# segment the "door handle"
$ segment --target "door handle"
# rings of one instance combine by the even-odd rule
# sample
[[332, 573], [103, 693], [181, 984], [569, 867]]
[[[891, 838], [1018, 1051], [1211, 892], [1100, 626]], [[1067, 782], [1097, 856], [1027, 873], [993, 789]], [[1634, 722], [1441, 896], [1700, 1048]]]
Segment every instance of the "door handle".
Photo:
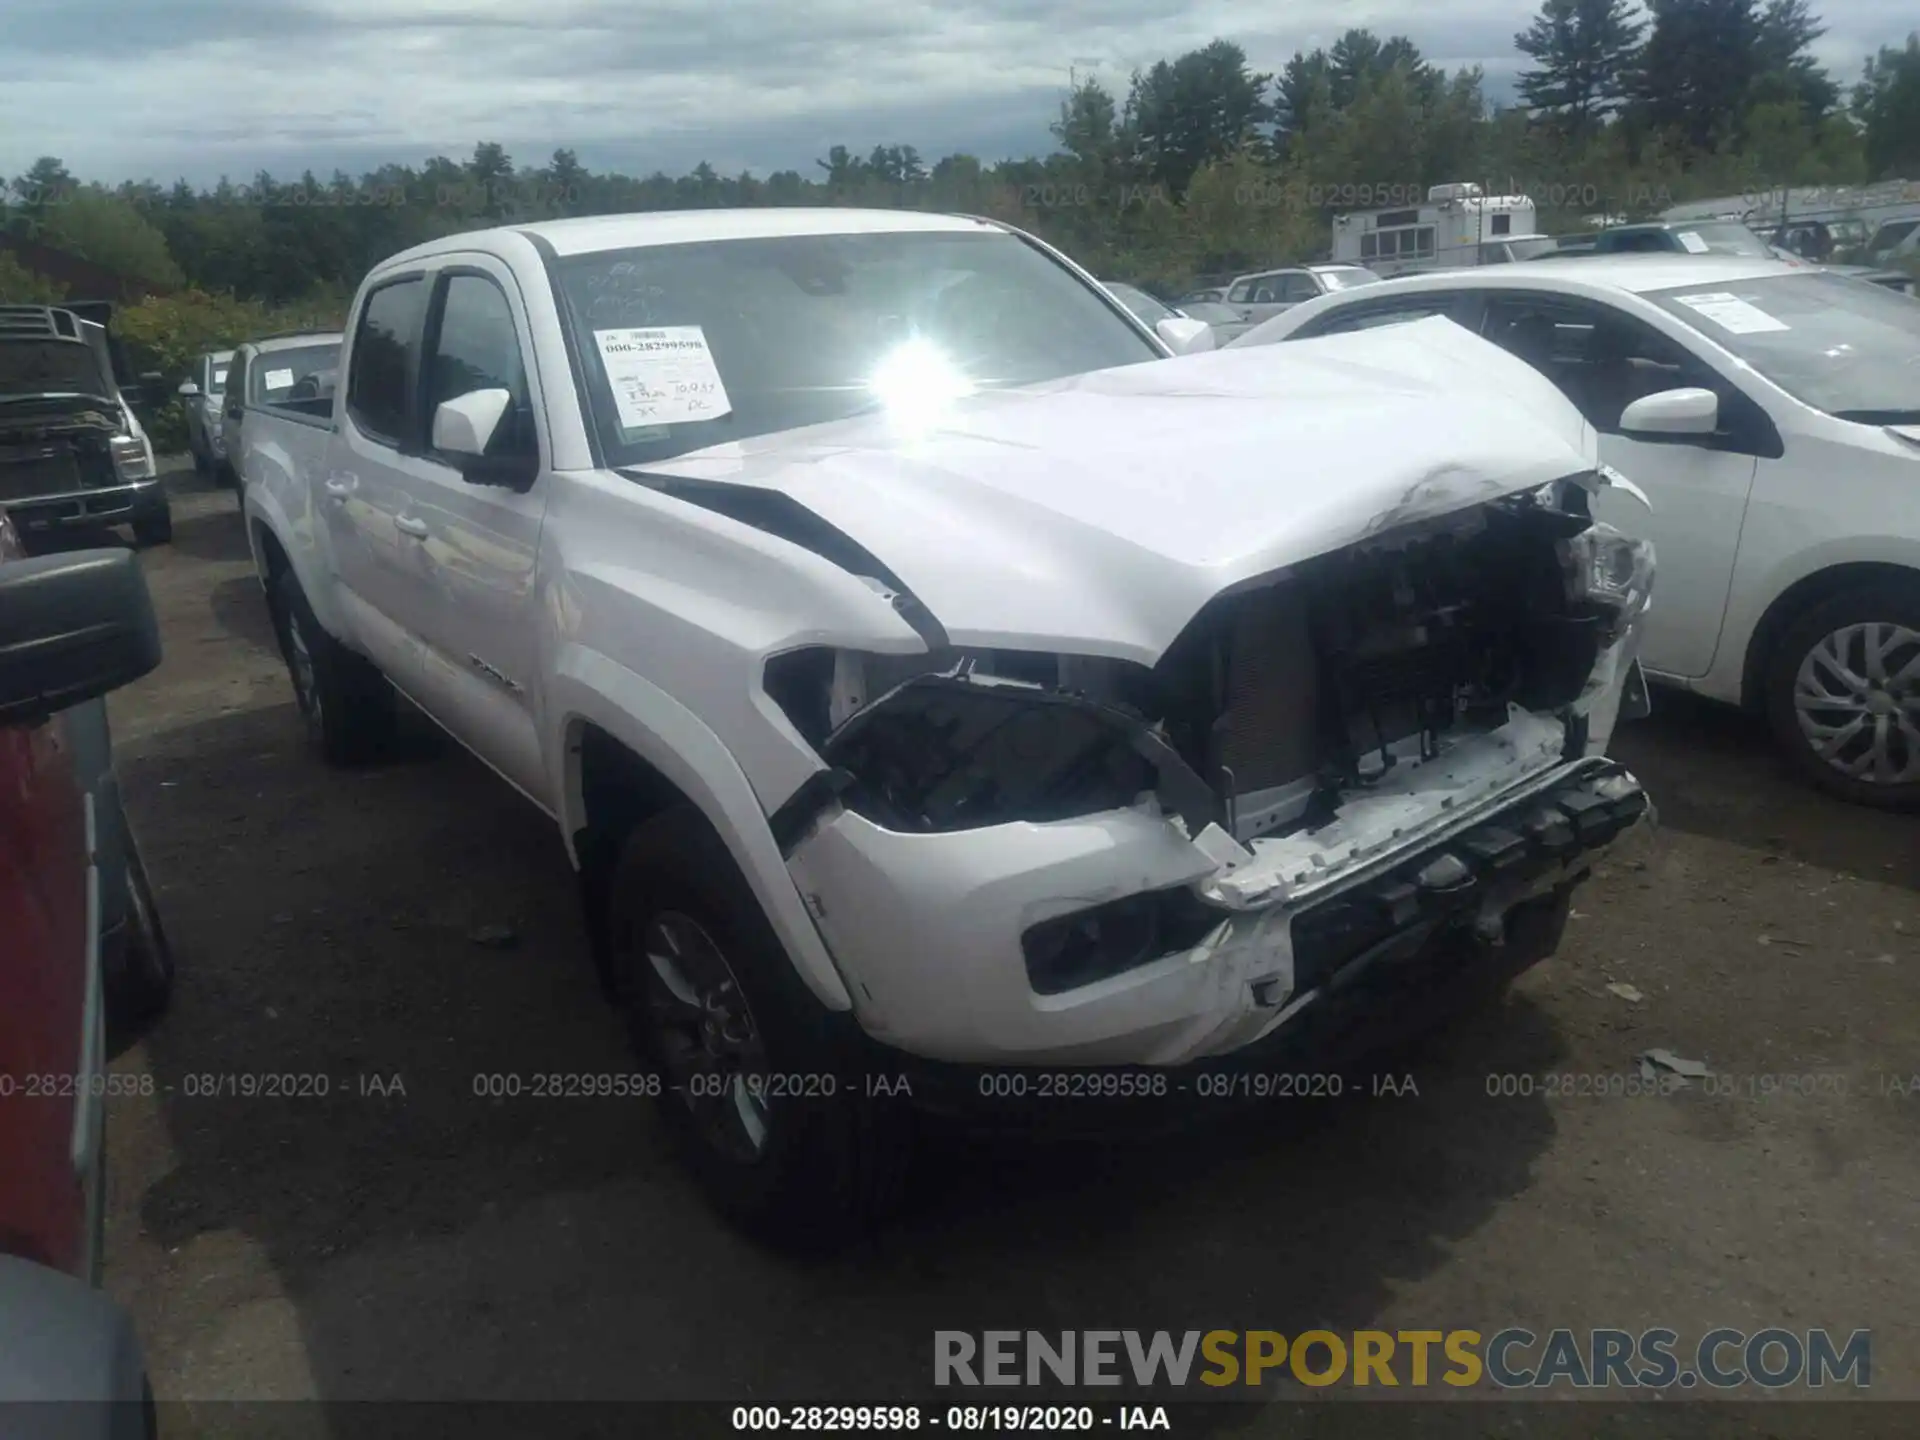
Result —
[[419, 539], [426, 539], [431, 531], [425, 521], [409, 516], [399, 516], [394, 521], [396, 530], [405, 535]]

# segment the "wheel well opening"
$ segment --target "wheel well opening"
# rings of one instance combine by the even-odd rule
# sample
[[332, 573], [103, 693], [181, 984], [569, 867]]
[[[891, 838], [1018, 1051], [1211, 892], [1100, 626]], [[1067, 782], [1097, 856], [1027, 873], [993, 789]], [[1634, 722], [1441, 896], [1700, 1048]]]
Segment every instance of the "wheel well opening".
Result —
[[607, 883], [624, 837], [636, 826], [689, 798], [667, 777], [602, 728], [582, 722], [574, 732], [568, 745], [578, 797], [578, 826], [573, 835], [591, 948], [600, 980], [611, 996], [614, 984], [609, 939], [605, 928]]
[[1749, 643], [1742, 680], [1741, 698], [1743, 706], [1751, 711], [1763, 708], [1765, 679], [1777, 644], [1798, 616], [1809, 608], [1847, 590], [1881, 582], [1920, 583], [1920, 572], [1893, 563], [1859, 562], [1834, 566], [1802, 578], [1782, 592], [1761, 616]]
[[687, 801], [687, 796], [662, 773], [600, 727], [587, 722], [579, 727], [573, 740], [582, 826], [575, 839], [595, 835], [615, 844], [633, 828], [663, 810]]
[[255, 522], [254, 529], [258, 550], [270, 581], [278, 577], [288, 566], [288, 560], [284, 550], [271, 530], [264, 524]]

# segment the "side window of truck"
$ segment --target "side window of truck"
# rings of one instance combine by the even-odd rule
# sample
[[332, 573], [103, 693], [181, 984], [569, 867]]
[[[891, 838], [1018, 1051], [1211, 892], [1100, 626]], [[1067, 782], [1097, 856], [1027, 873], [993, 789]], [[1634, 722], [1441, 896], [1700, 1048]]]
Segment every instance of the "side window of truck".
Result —
[[416, 277], [381, 286], [367, 297], [353, 338], [346, 409], [356, 426], [370, 438], [397, 448], [409, 440], [409, 391], [426, 291], [425, 281]]
[[521, 343], [505, 293], [490, 278], [457, 272], [447, 278], [439, 322], [422, 373], [428, 420], [440, 404], [477, 390], [505, 389], [511, 400], [484, 453], [491, 458], [538, 458], [538, 440], [527, 384]]

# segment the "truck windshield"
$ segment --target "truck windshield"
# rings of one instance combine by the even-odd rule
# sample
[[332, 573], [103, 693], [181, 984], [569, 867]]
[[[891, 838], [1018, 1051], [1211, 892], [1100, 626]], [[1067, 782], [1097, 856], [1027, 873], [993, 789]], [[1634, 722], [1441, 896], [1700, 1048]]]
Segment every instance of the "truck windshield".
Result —
[[647, 464], [719, 443], [842, 419], [872, 409], [927, 406], [983, 388], [1012, 386], [1161, 358], [1162, 353], [1102, 293], [1017, 236], [998, 232], [903, 232], [732, 239], [589, 253], [550, 262], [563, 316], [586, 368], [591, 415], [610, 465]]
[[74, 393], [111, 399], [113, 392], [103, 378], [92, 349], [84, 343], [50, 339], [14, 339], [0, 342], [0, 396], [16, 397]]
[[1801, 402], [1843, 419], [1872, 424], [1920, 424], [1920, 303], [1888, 288], [1842, 274], [1803, 272], [1751, 280], [1652, 292], [1648, 298], [1737, 357]]

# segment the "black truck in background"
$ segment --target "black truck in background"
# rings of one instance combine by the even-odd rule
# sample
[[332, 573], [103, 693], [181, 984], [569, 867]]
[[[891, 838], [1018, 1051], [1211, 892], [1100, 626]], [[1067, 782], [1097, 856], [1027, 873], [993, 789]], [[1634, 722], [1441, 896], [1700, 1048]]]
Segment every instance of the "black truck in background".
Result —
[[0, 304], [0, 501], [28, 546], [64, 529], [127, 524], [141, 546], [168, 542], [172, 533], [170, 508], [152, 446], [135, 407], [145, 399], [143, 381], [134, 377], [123, 345], [113, 331], [111, 302], [68, 302], [57, 306]]

